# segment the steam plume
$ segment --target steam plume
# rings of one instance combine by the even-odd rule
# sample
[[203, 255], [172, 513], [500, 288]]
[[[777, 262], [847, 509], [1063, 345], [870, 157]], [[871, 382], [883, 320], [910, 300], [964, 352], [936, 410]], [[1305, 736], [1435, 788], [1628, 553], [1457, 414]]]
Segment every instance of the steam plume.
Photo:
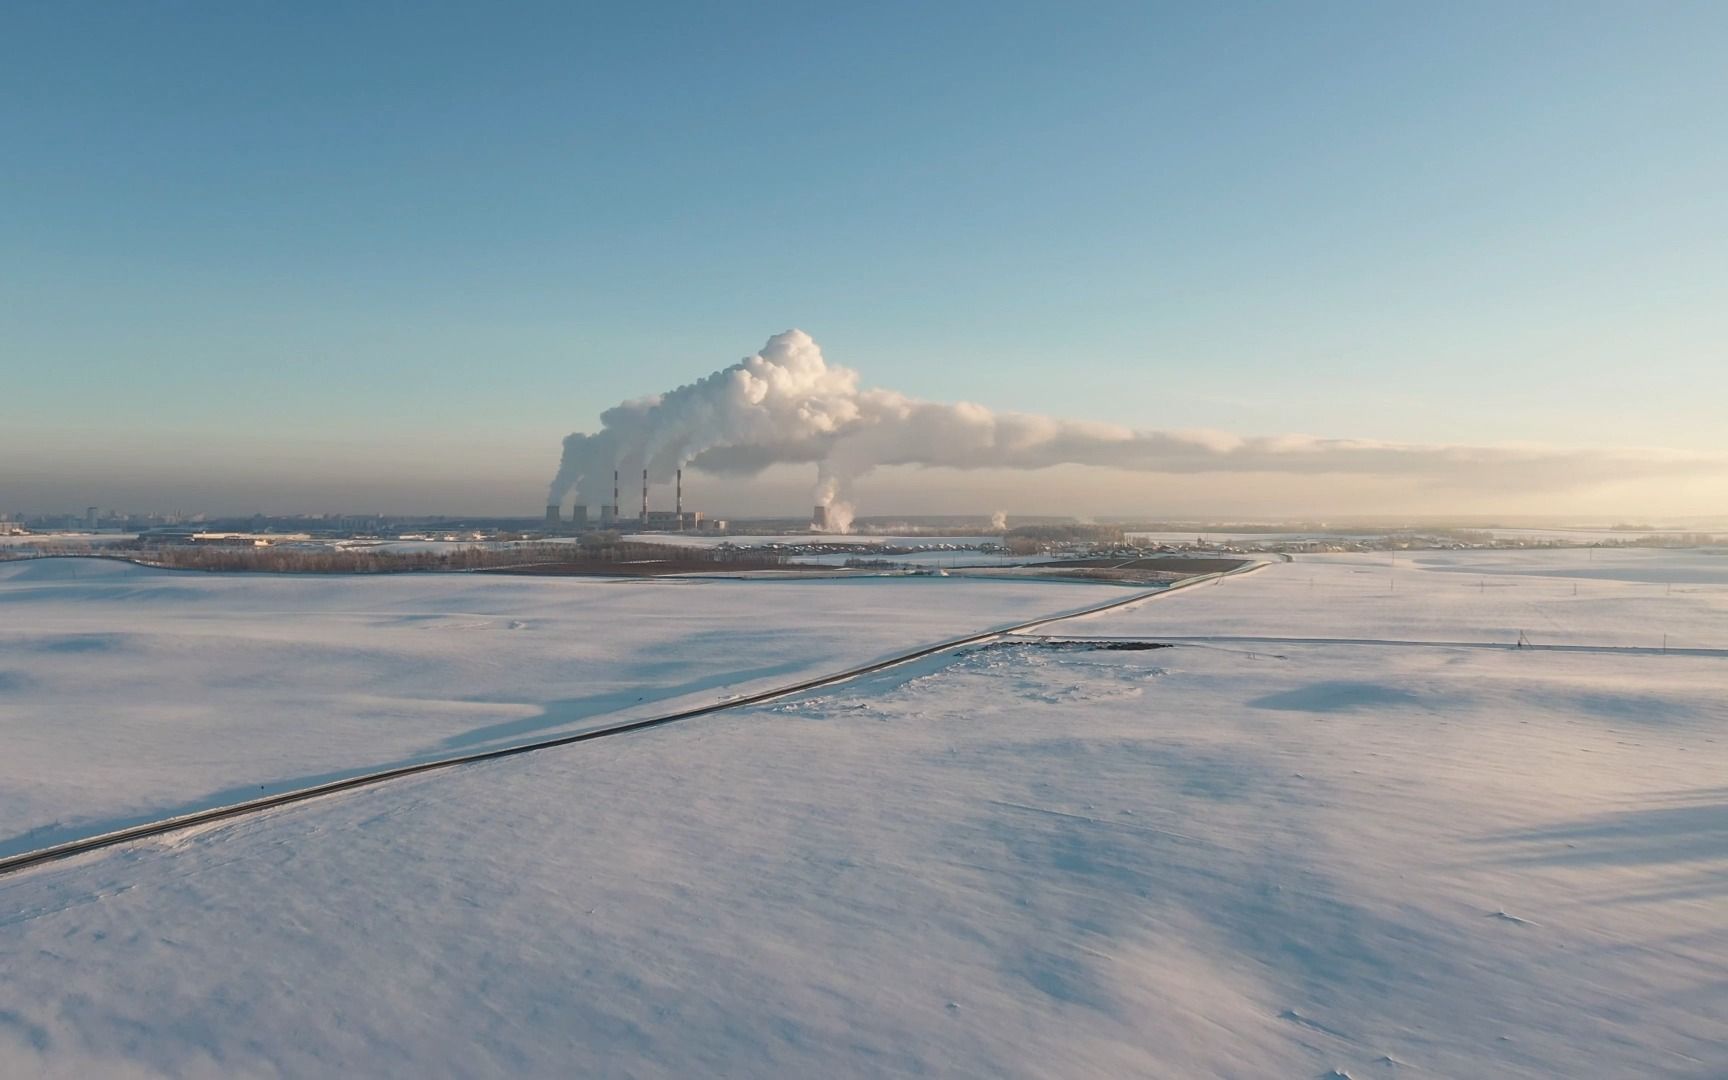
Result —
[[1719, 456], [1664, 450], [1579, 449], [1521, 446], [1482, 447], [1408, 444], [1294, 435], [1245, 437], [1210, 431], [1160, 431], [989, 410], [973, 403], [927, 403], [887, 389], [861, 388], [856, 371], [828, 363], [811, 337], [798, 329], [772, 336], [760, 352], [676, 390], [620, 404], [602, 413], [600, 431], [568, 435], [547, 503], [560, 505], [573, 489], [582, 504], [601, 500], [614, 470], [648, 470], [654, 482], [666, 482], [684, 464], [715, 472], [754, 474], [776, 464], [816, 464], [816, 503], [828, 507], [831, 531], [848, 531], [853, 513], [846, 494], [852, 482], [880, 466], [1037, 469], [1070, 463], [1160, 473], [1264, 473], [1393, 476], [1421, 483], [1535, 491], [1646, 477], [1728, 472], [1728, 462]]

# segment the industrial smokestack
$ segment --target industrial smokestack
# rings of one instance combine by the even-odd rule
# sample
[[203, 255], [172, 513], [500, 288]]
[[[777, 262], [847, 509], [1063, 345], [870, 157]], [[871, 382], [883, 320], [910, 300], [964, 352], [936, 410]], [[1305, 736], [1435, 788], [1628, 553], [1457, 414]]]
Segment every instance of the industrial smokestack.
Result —
[[678, 530], [683, 531], [684, 523], [682, 507], [682, 469], [678, 468], [676, 472], [675, 516]]
[[601, 507], [601, 525], [606, 527], [615, 525], [619, 516], [620, 491], [619, 486], [619, 472], [615, 468], [611, 503]]
[[641, 519], [645, 525], [647, 521], [649, 512], [649, 471], [645, 468], [642, 474], [642, 494]]

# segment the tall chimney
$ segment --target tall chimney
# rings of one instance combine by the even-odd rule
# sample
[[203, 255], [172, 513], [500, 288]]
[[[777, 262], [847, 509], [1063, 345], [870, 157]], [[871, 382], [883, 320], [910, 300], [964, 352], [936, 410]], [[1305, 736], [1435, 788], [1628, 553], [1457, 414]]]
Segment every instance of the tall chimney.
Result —
[[647, 522], [649, 510], [648, 504], [649, 492], [649, 474], [648, 469], [644, 468], [642, 476], [642, 500], [641, 519], [644, 524]]
[[615, 469], [614, 474], [613, 505], [615, 517], [620, 503], [619, 480], [619, 472]]
[[676, 470], [676, 488], [675, 517], [679, 531], [683, 531], [682, 490], [682, 471], [681, 467]]

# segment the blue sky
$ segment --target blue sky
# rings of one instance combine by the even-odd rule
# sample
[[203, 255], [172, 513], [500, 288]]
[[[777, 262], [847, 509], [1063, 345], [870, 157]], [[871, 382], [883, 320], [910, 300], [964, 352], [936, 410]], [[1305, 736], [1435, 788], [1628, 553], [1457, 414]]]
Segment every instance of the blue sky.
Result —
[[[0, 31], [0, 511], [123, 501], [135, 507], [533, 511], [567, 431], [592, 428], [601, 408], [704, 375], [797, 325], [868, 382], [923, 397], [1144, 427], [1459, 443], [1522, 441], [1728, 451], [1728, 7], [1717, 4], [546, 4], [9, 4]], [[1143, 482], [1097, 513], [1136, 512], [1157, 492]]]

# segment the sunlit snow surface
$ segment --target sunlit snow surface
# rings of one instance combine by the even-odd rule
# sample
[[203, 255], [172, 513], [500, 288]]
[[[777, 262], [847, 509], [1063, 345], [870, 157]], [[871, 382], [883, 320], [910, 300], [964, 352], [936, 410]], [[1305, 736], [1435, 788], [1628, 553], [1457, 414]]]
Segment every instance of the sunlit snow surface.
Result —
[[1406, 645], [1215, 641], [1133, 653], [1002, 645], [919, 663], [808, 697], [554, 752], [432, 775], [0, 879], [0, 1075], [239, 1075], [1286, 1077], [1721, 1077], [1728, 1066], [1728, 658], [1708, 654], [1492, 649], [1508, 617], [1549, 614], [1579, 642], [1629, 641], [1671, 620], [1706, 642], [1728, 592], [1706, 555], [1652, 556], [1610, 576], [1575, 578], [1570, 558], [1403, 554], [1386, 601], [1354, 572], [1382, 573], [1386, 556], [1301, 560], [1065, 627], [1064, 633], [1457, 641]]
[[1728, 650], [1728, 549], [1687, 551], [1574, 549], [1542, 551], [1448, 551], [1310, 555], [1250, 576], [1172, 595], [1163, 601], [1051, 627], [1049, 633], [1062, 636], [1123, 635], [1248, 636], [1434, 642], [1528, 643], [1659, 649], [1663, 647]]
[[893, 655], [906, 647], [1117, 599], [1121, 589], [1069, 584], [992, 582], [981, 588], [943, 579], [774, 581], [622, 580], [409, 574], [370, 576], [248, 575], [155, 570], [112, 561], [57, 559], [0, 566], [0, 855], [374, 768], [489, 748], [747, 694]]

